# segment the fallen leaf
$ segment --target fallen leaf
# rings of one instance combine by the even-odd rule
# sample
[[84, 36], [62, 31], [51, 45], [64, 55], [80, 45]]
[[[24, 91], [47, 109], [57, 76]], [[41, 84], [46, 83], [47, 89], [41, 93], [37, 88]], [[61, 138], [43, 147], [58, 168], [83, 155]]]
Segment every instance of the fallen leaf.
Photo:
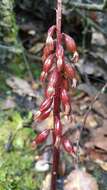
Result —
[[51, 173], [47, 174], [44, 181], [43, 180], [43, 185], [42, 190], [50, 190], [51, 178], [51, 174], [49, 174]]
[[30, 48], [29, 51], [30, 53], [34, 54], [39, 51], [41, 51], [42, 47], [43, 49], [44, 44], [42, 43], [37, 43], [37, 44]]
[[95, 129], [93, 130], [91, 136], [92, 134], [90, 141], [85, 144], [85, 147], [88, 148], [92, 148], [96, 147], [101, 149], [107, 151], [107, 126], [106, 125], [107, 121], [105, 119], [105, 126], [101, 127], [97, 129]]
[[86, 128], [90, 128], [88, 129], [92, 128], [96, 128], [98, 125], [97, 121], [94, 114], [89, 114], [86, 121]]
[[36, 94], [31, 87], [31, 86], [26, 80], [13, 76], [9, 78], [6, 80], [7, 85], [13, 89], [13, 93], [14, 92], [18, 94], [23, 96], [27, 95], [32, 97], [36, 97]]
[[102, 34], [97, 31], [96, 33], [94, 30], [92, 37], [92, 44], [98, 44], [98, 46], [105, 46], [106, 44], [105, 38], [104, 38], [103, 34]]
[[49, 169], [49, 163], [48, 165], [47, 161], [43, 160], [40, 160], [36, 162], [35, 166], [35, 170], [38, 172], [47, 172]]
[[[105, 102], [106, 103], [100, 102], [98, 99], [93, 105], [93, 110], [97, 113], [104, 118], [106, 118], [107, 120], [107, 103]], [[102, 96], [102, 98], [103, 98], [103, 97]]]
[[90, 174], [85, 171], [85, 170], [76, 169], [72, 171], [67, 178], [64, 186], [64, 190], [98, 190], [98, 186], [96, 181], [94, 177]]
[[105, 171], [107, 171], [107, 162], [105, 162], [101, 160], [96, 160], [96, 162], [99, 166], [100, 165], [101, 168]]
[[97, 163], [97, 159], [98, 160], [106, 162], [107, 160], [107, 152], [106, 152], [103, 150], [95, 148], [89, 148], [85, 149], [85, 156], [84, 160], [85, 160], [87, 156], [88, 160], [91, 160]]

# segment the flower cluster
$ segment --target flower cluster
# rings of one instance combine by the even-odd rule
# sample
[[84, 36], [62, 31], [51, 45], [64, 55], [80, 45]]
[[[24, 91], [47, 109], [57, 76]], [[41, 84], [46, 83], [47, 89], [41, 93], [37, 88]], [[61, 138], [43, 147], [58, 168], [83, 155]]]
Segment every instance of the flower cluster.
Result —
[[[53, 142], [56, 147], [62, 144], [64, 148], [67, 152], [71, 154], [75, 152], [72, 145], [69, 139], [65, 139], [67, 138], [62, 134], [62, 126], [59, 113], [56, 113], [55, 109], [54, 109], [56, 102], [56, 98], [58, 102], [59, 100], [59, 105], [60, 109], [63, 108], [64, 113], [66, 117], [70, 117], [69, 116], [71, 112], [71, 102], [70, 97], [68, 93], [69, 89], [69, 84], [72, 80], [72, 87], [76, 88], [76, 71], [74, 65], [77, 61], [78, 61], [79, 57], [77, 50], [76, 44], [73, 38], [68, 35], [62, 32], [60, 37], [62, 43], [58, 43], [56, 39], [57, 31], [57, 29], [55, 25], [54, 25], [49, 28], [45, 46], [43, 52], [43, 58], [42, 56], [43, 63], [43, 70], [40, 77], [41, 82], [45, 82], [48, 81], [48, 83], [45, 90], [45, 98], [41, 105], [40, 106], [39, 110], [34, 116], [34, 120], [38, 121], [42, 121], [48, 117], [52, 110], [53, 110], [54, 116], [54, 128], [52, 129], [47, 129], [42, 132], [33, 140], [32, 145], [34, 146], [38, 144], [42, 143], [46, 140], [50, 133], [51, 130], [53, 134]], [[70, 63], [64, 53], [65, 48], [70, 52], [72, 53], [72, 58]]]

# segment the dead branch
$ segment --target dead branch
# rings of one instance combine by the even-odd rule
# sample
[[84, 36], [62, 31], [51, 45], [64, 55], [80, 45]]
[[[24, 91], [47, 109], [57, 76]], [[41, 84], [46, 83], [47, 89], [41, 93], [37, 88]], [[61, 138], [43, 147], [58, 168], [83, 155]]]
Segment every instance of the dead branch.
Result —
[[107, 11], [107, 0], [104, 0], [104, 3], [103, 4], [99, 4], [99, 5], [94, 3], [90, 4], [81, 3], [77, 3], [70, 1], [69, 7], [72, 8], [72, 7], [86, 10], [93, 11], [97, 11], [102, 12]]
[[100, 32], [101, 33], [107, 38], [107, 33], [101, 28], [103, 27], [101, 27], [95, 22], [91, 19], [92, 18], [87, 17], [78, 10], [80, 9], [76, 9], [76, 11], [82, 18], [88, 22], [88, 25], [92, 26], [94, 28]]
[[76, 146], [77, 144], [77, 150], [75, 163], [76, 165], [76, 167], [78, 167], [79, 159], [79, 147], [82, 134], [83, 130], [85, 127], [87, 119], [92, 109], [94, 104], [101, 94], [104, 93], [104, 92], [107, 87], [107, 82], [96, 95], [91, 102], [87, 111], [84, 117], [84, 119], [80, 129], [79, 136], [77, 139]]
[[107, 82], [96, 95], [93, 99], [89, 107], [89, 108], [86, 113], [84, 118], [83, 125], [84, 127], [86, 125], [86, 121], [88, 117], [88, 116], [92, 109], [94, 104], [99, 97], [105, 90], [107, 87]]

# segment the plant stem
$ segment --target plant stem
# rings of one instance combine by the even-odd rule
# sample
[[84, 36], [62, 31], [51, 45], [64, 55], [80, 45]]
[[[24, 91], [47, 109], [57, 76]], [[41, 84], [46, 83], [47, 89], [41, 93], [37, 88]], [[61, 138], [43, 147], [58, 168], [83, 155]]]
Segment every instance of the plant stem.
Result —
[[[60, 155], [60, 150], [59, 145], [57, 146], [54, 145], [53, 148], [53, 161], [52, 170], [51, 177], [52, 175], [51, 180], [51, 190], [56, 190], [56, 182], [57, 178], [58, 170]], [[60, 115], [59, 111], [60, 113], [59, 107], [60, 109], [60, 88], [59, 84], [57, 88], [56, 87], [56, 92], [54, 98], [54, 108], [53, 112], [54, 120], [54, 130], [55, 128], [55, 117], [57, 116], [59, 119], [60, 121]], [[60, 78], [61, 80], [60, 74], [59, 72], [59, 79], [58, 84], [60, 83]], [[53, 138], [55, 138], [54, 141], [56, 140], [56, 137]], [[61, 137], [61, 134], [60, 135]]]
[[57, 35], [57, 45], [60, 45], [61, 43], [61, 25], [62, 11], [62, 0], [57, 0], [57, 4], [56, 17], [56, 21]]
[[58, 170], [59, 160], [60, 154], [59, 149], [54, 146], [53, 151], [53, 165], [52, 172], [51, 185], [51, 190], [56, 190], [56, 182]]
[[[53, 148], [53, 160], [52, 171], [51, 186], [51, 190], [56, 190], [56, 182], [58, 171], [59, 162], [60, 156], [60, 152], [59, 145], [57, 146], [54, 145]], [[60, 120], [60, 87], [61, 75], [59, 71], [58, 75], [59, 74], [57, 86], [55, 91], [54, 102], [53, 117], [54, 115], [54, 130], [55, 128], [55, 119], [56, 115]], [[57, 35], [57, 39], [56, 50], [59, 46], [60, 44], [61, 46], [61, 10], [62, 0], [57, 0], [57, 4], [56, 17], [56, 21]], [[56, 136], [55, 139], [56, 141]]]

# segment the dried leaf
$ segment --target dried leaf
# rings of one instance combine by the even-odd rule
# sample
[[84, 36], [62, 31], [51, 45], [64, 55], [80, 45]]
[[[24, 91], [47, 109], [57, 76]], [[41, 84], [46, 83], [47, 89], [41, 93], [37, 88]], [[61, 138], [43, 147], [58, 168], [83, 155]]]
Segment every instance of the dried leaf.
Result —
[[[107, 102], [104, 102], [104, 103], [98, 100], [94, 103], [93, 108], [93, 110], [97, 113], [103, 117], [107, 119]], [[102, 98], [103, 100], [103, 97]], [[107, 98], [107, 97], [106, 96], [106, 98]]]
[[44, 181], [43, 180], [43, 185], [42, 190], [50, 190], [51, 177], [51, 174], [50, 173], [48, 174], [47, 175]]
[[86, 121], [86, 127], [90, 129], [91, 128], [95, 128], [99, 125], [98, 124], [94, 115], [93, 114], [89, 114]]
[[36, 43], [36, 45], [35, 45], [29, 49], [29, 52], [33, 54], [35, 54], [37, 52], [41, 51], [42, 47], [43, 49], [44, 44], [42, 43]]
[[92, 44], [96, 44], [101, 46], [105, 46], [106, 44], [105, 38], [104, 38], [103, 34], [102, 34], [97, 31], [98, 32], [94, 32], [92, 36]]
[[96, 160], [96, 162], [99, 166], [100, 165], [101, 168], [105, 171], [107, 171], [107, 162], [105, 162], [101, 160]]
[[7, 85], [13, 89], [13, 93], [14, 92], [18, 94], [23, 96], [26, 95], [33, 97], [36, 97], [36, 95], [31, 87], [31, 86], [26, 80], [13, 76], [9, 78], [6, 80]]
[[105, 121], [105, 126], [101, 127], [97, 129], [93, 130], [92, 136], [90, 140], [90, 141], [85, 144], [85, 147], [90, 148], [96, 147], [101, 149], [107, 151], [107, 129], [106, 125], [107, 121]]
[[86, 159], [86, 153], [88, 158], [88, 159], [93, 161], [99, 164], [98, 162], [100, 161], [103, 162], [101, 161], [106, 162], [107, 160], [107, 154], [104, 150], [92, 148], [89, 148], [85, 149], [85, 154], [86, 152], [84, 160]]
[[98, 190], [98, 186], [96, 181], [93, 176], [88, 173], [85, 171], [83, 171], [79, 169], [74, 169], [76, 170], [73, 170], [67, 178], [66, 182], [64, 186], [64, 190]]

